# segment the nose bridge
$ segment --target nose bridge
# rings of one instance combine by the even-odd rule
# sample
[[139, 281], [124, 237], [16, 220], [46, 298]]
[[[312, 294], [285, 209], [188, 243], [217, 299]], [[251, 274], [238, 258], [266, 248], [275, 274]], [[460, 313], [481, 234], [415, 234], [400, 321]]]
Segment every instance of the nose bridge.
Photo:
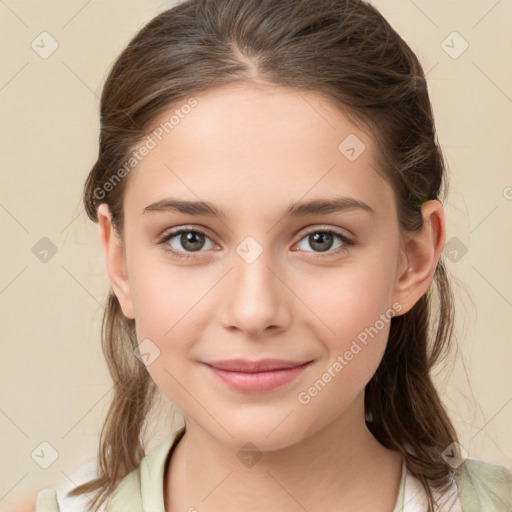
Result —
[[265, 304], [269, 306], [276, 302], [276, 286], [275, 277], [270, 269], [273, 265], [271, 255], [272, 252], [270, 248], [264, 248], [251, 237], [249, 237], [236, 248], [236, 254], [233, 258], [235, 267], [234, 277], [235, 283], [235, 294], [239, 300], [245, 301], [249, 299], [257, 300], [262, 302], [252, 305], [261, 307]]
[[268, 299], [273, 299], [275, 294], [272, 292], [275, 287], [275, 277], [271, 271], [272, 265], [270, 254], [271, 250], [264, 250], [260, 254], [253, 258], [253, 248], [241, 256], [237, 249], [237, 254], [234, 258], [235, 272], [235, 287], [238, 293], [248, 294], [253, 297], [258, 297]]
[[252, 237], [247, 237], [237, 247], [232, 260], [234, 268], [231, 274], [230, 288], [224, 305], [223, 320], [227, 328], [235, 326], [245, 331], [257, 332], [262, 331], [269, 326], [282, 327], [289, 317], [285, 301], [283, 285], [276, 275], [276, 263], [272, 258], [272, 252], [271, 248], [265, 248]]

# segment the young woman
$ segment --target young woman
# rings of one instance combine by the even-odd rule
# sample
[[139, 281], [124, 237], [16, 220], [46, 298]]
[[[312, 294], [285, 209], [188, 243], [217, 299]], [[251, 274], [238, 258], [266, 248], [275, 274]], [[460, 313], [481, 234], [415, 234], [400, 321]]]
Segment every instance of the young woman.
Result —
[[[361, 512], [434, 511], [510, 511], [512, 507], [512, 470], [467, 457], [430, 377], [431, 370], [450, 345], [453, 321], [453, 297], [441, 254], [445, 241], [445, 168], [437, 137], [424, 73], [416, 55], [375, 8], [361, 0], [187, 0], [157, 16], [134, 37], [110, 71], [101, 100], [101, 133], [98, 159], [85, 183], [84, 200], [88, 216], [98, 224], [112, 288], [104, 316], [103, 347], [116, 390], [101, 436], [97, 478], [75, 489], [69, 496], [90, 498], [89, 510], [167, 512], [357, 510]], [[185, 426], [147, 456], [140, 436], [158, 390], [183, 413]], [[66, 512], [53, 489], [38, 493], [36, 512]]]

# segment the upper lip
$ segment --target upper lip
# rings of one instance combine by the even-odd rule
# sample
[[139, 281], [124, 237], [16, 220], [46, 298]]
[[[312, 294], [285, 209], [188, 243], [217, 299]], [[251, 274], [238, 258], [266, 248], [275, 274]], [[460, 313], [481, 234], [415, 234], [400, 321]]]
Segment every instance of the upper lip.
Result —
[[213, 361], [204, 363], [217, 369], [249, 373], [253, 373], [283, 369], [287, 369], [301, 366], [312, 361], [301, 361], [301, 362], [277, 359], [266, 359], [257, 361], [253, 361], [242, 359], [233, 359], [231, 360]]

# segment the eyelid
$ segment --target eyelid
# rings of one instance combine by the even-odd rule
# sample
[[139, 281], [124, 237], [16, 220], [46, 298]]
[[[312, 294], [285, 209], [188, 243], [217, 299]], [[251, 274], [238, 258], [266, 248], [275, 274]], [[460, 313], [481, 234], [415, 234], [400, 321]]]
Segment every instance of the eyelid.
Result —
[[301, 241], [303, 236], [310, 234], [311, 232], [322, 231], [331, 231], [339, 234], [352, 241], [356, 241], [356, 235], [348, 229], [337, 226], [329, 225], [325, 225], [314, 223], [300, 229], [295, 236], [301, 236]]
[[[300, 236], [302, 237], [297, 242], [301, 241], [303, 237], [316, 231], [332, 231], [340, 234], [354, 242], [356, 241], [357, 237], [349, 229], [337, 227], [330, 225], [325, 225], [314, 223], [302, 228], [294, 234], [293, 238]], [[200, 225], [181, 225], [164, 231], [163, 234], [157, 236], [159, 241], [173, 235], [179, 234], [182, 231], [189, 230], [198, 232], [207, 236], [214, 242], [215, 237], [209, 229]], [[221, 244], [215, 242], [217, 246]]]
[[200, 225], [180, 225], [166, 230], [160, 235], [156, 239], [161, 240], [170, 236], [176, 235], [183, 231], [190, 231], [197, 232], [203, 234], [209, 238], [213, 241], [215, 237], [209, 229]]

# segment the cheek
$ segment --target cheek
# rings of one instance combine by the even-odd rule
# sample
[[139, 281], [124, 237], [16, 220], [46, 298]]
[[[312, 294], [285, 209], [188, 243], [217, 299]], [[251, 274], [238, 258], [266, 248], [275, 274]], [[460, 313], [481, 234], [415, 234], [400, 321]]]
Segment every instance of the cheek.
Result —
[[[393, 259], [384, 257], [362, 260], [349, 267], [337, 269], [315, 283], [319, 286], [312, 287], [307, 292], [307, 304], [315, 314], [311, 321], [310, 327], [316, 332], [316, 336], [324, 346], [324, 350], [328, 355], [321, 369], [336, 375], [335, 381], [345, 389], [360, 390], [369, 380], [377, 368], [385, 351], [393, 312], [391, 308], [392, 291]], [[330, 376], [324, 376], [327, 381]]]
[[197, 312], [201, 306], [200, 299], [204, 292], [183, 286], [183, 280], [173, 280], [145, 271], [144, 275], [145, 279], [137, 280], [133, 294], [137, 339], [151, 356], [150, 364], [145, 366], [152, 379], [165, 397], [183, 412], [183, 405], [190, 401], [190, 395], [185, 391], [188, 384], [184, 364], [191, 347], [200, 336], [201, 322], [191, 322], [191, 318], [198, 319]]
[[[196, 320], [198, 310], [215, 284], [215, 277], [208, 271], [180, 265], [167, 261], [162, 249], [160, 254], [155, 248], [151, 254], [133, 251], [133, 264], [129, 271], [131, 296], [138, 330], [142, 336], [149, 338], [154, 337], [158, 343], [177, 338], [175, 333], [180, 331], [193, 315]], [[142, 265], [143, 260], [148, 263]]]
[[189, 268], [172, 266], [161, 259], [153, 265], [138, 265], [130, 275], [130, 287], [136, 322], [137, 341], [144, 344], [155, 355], [147, 368], [153, 380], [169, 399], [179, 403], [185, 398], [180, 383], [184, 384], [183, 363], [186, 358], [190, 358], [191, 349], [202, 337], [212, 313], [205, 310], [211, 306], [211, 292], [219, 278], [207, 272], [194, 271]]
[[317, 338], [321, 341], [326, 357], [319, 360], [318, 367], [301, 389], [296, 399], [310, 418], [317, 416], [325, 422], [327, 410], [327, 419], [333, 419], [351, 403], [361, 393], [376, 371], [385, 352], [393, 312], [389, 306], [389, 288], [384, 281], [378, 282], [371, 278], [371, 274], [362, 277], [353, 272], [350, 278], [344, 280], [345, 288], [341, 288], [326, 297], [316, 297], [318, 310], [323, 321], [329, 328], [328, 332], [324, 327], [316, 329]]
[[374, 325], [390, 308], [393, 294], [392, 277], [392, 266], [384, 261], [371, 263], [362, 261], [344, 268], [336, 269], [315, 280], [314, 286], [303, 289], [302, 293], [307, 304], [315, 314], [316, 322], [325, 324], [325, 332], [335, 339], [346, 340], [355, 337], [366, 328]]

